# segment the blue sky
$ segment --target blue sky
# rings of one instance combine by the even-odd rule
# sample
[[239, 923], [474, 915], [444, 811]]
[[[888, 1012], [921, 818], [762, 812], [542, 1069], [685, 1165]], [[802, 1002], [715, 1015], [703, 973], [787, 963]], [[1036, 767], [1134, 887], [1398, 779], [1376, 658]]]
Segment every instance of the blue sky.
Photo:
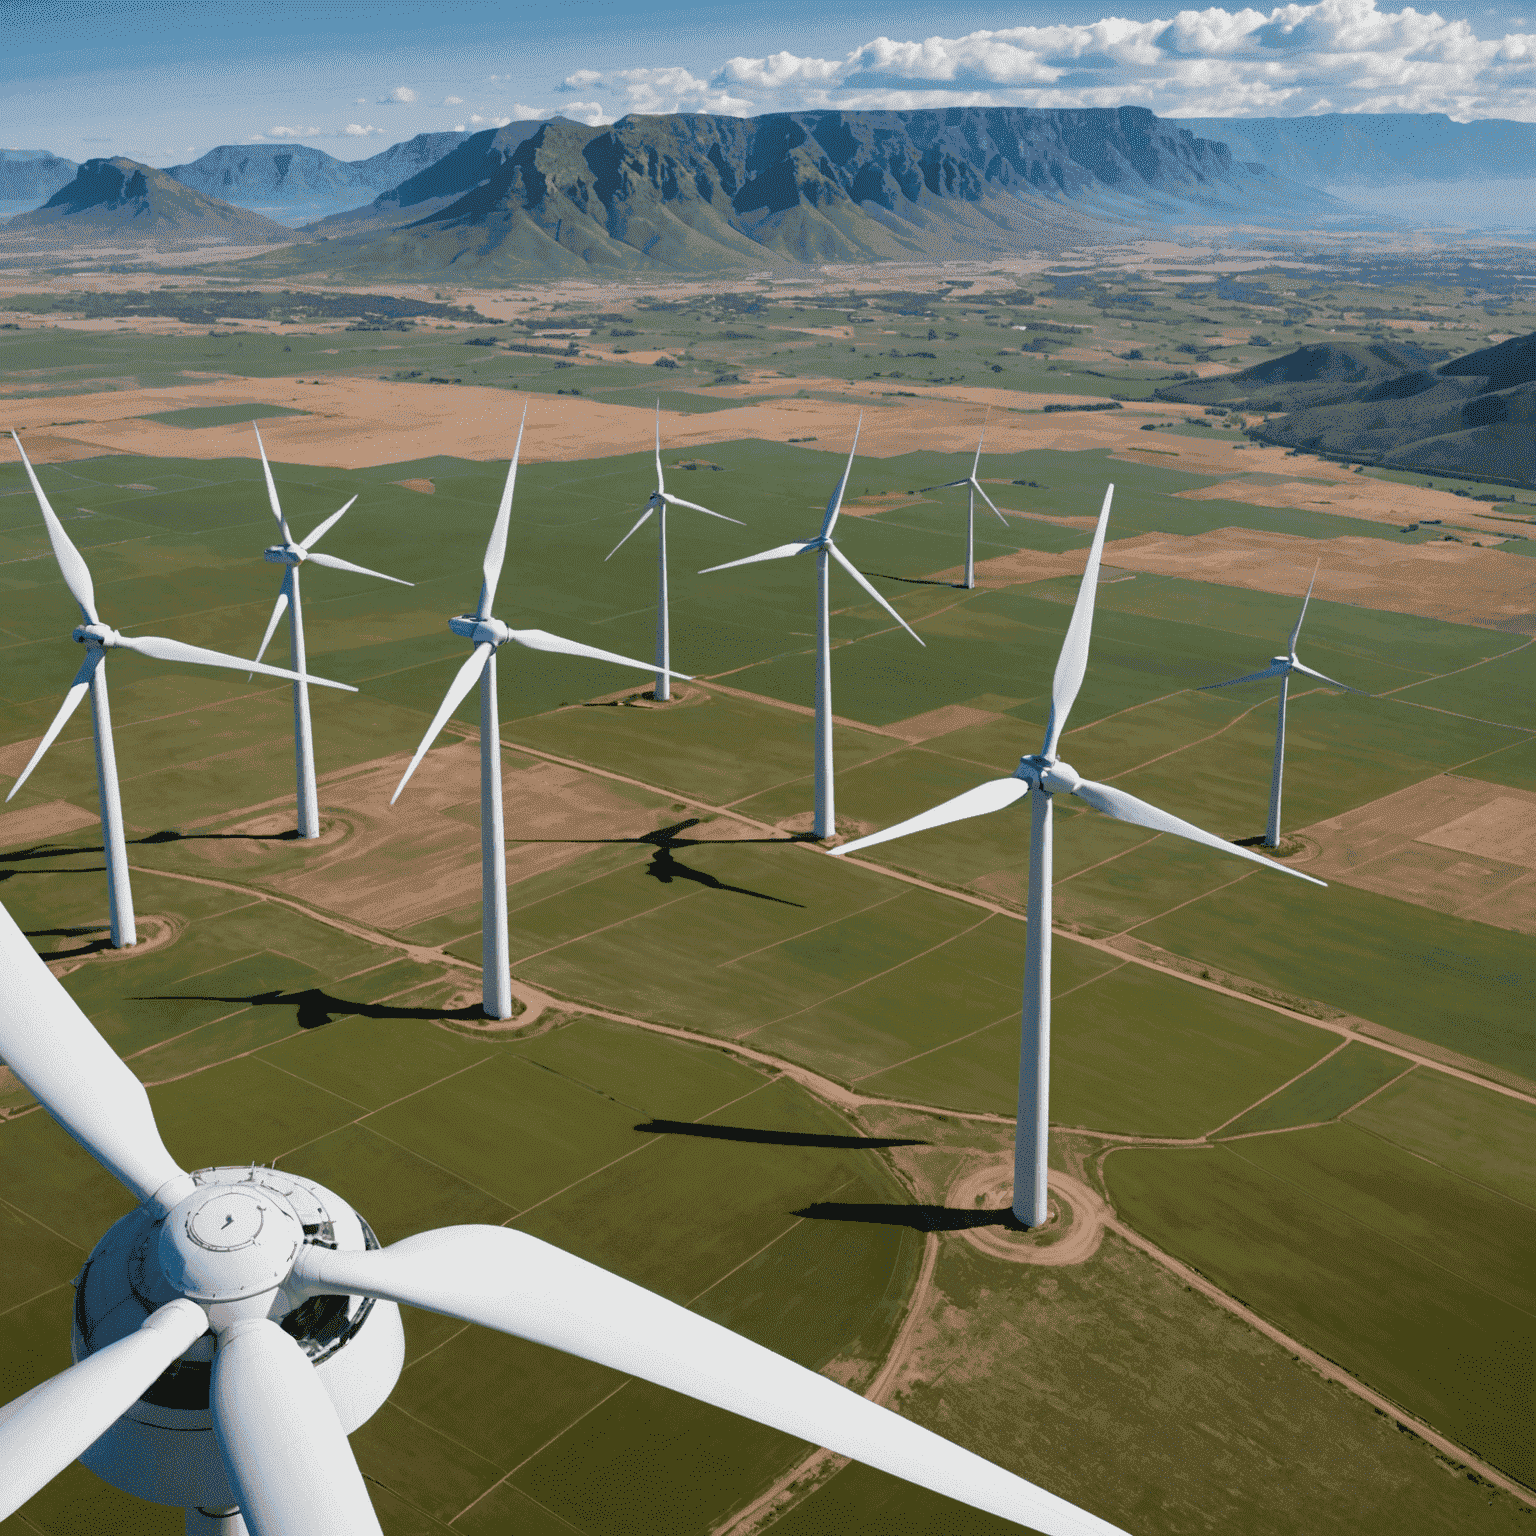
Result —
[[1135, 102], [1167, 115], [1291, 115], [1320, 111], [1447, 111], [1458, 118], [1536, 116], [1536, 29], [1521, 11], [1458, 6], [1425, 13], [1360, 0], [1194, 11], [1156, 4], [1110, 13], [1094, 5], [897, 4], [868, 11], [793, 0], [766, 7], [757, 0], [539, 0], [439, 0], [439, 4], [293, 0], [0, 0], [3, 36], [0, 146], [50, 149], [74, 159], [116, 153], [168, 165], [226, 143], [295, 139], [355, 159], [416, 133], [556, 113], [595, 123], [636, 111], [709, 110], [742, 114], [832, 106], [867, 108], [961, 104], [1098, 106]]

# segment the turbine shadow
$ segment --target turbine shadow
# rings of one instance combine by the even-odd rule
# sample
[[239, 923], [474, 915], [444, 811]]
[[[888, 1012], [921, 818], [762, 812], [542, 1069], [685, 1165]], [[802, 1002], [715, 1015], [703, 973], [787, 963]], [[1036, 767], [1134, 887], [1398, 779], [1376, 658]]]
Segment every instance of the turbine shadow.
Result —
[[986, 1226], [996, 1226], [1020, 1232], [1029, 1230], [1015, 1216], [1011, 1209], [1000, 1210], [980, 1208], [969, 1210], [936, 1205], [856, 1204], [833, 1202], [817, 1202], [793, 1213], [802, 1218], [896, 1225], [923, 1232], [960, 1230]]
[[49, 928], [26, 931], [29, 938], [50, 937], [79, 938], [89, 934], [102, 935], [73, 948], [52, 950], [43, 955], [44, 960], [51, 961], [83, 957], [113, 948], [108, 925], [101, 924], [71, 927]]
[[296, 1022], [300, 1030], [318, 1028], [343, 1017], [354, 1016], [376, 1020], [398, 1020], [481, 1019], [484, 1013], [480, 1005], [470, 1005], [454, 1010], [398, 1006], [385, 1003], [365, 1003], [336, 998], [319, 987], [286, 993], [280, 989], [244, 996], [225, 996], [182, 994], [141, 997], [134, 1000], [159, 1001], [208, 1001], [257, 1007], [293, 1007], [296, 1011]]
[[142, 845], [154, 845], [175, 842], [197, 840], [297, 841], [300, 835], [295, 827], [273, 834], [205, 833], [186, 833], [167, 829], [130, 841]]
[[953, 582], [930, 578], [916, 578], [887, 573], [868, 571], [862, 571], [863, 575], [907, 584], [940, 586], [938, 587], [964, 589], [964, 582]]
[[836, 1149], [874, 1149], [929, 1144], [921, 1140], [794, 1132], [657, 1119], [634, 1126], [635, 1131], [650, 1134], [673, 1135], [771, 1145]]

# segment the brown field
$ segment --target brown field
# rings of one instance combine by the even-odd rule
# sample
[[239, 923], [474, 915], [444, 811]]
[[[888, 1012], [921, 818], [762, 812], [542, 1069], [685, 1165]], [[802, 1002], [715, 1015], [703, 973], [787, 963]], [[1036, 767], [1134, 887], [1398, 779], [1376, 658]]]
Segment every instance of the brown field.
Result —
[[1316, 855], [1306, 861], [1306, 872], [1441, 911], [1536, 936], [1536, 793], [1443, 773], [1336, 818], [1305, 828], [1302, 835], [1319, 847]]
[[[57, 800], [40, 805], [0, 813], [0, 847], [42, 843], [98, 822], [97, 816], [64, 800]], [[36, 742], [23, 744], [29, 748], [28, 755]], [[9, 770], [13, 777], [16, 770]]]

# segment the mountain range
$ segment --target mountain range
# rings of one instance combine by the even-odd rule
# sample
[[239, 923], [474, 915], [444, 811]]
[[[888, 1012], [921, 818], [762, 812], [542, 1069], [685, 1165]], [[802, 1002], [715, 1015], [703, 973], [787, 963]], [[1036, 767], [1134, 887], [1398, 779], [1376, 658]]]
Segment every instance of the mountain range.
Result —
[[[192, 162], [167, 168], [166, 174], [197, 191], [241, 207], [251, 208], [285, 224], [305, 223], [360, 204], [406, 180], [442, 158], [469, 136], [459, 132], [423, 133], [363, 160], [346, 161], [304, 144], [256, 144], [219, 146]], [[539, 125], [533, 121], [525, 126], [531, 132]]]
[[73, 178], [78, 168], [76, 163], [43, 150], [0, 149], [0, 210], [9, 204], [24, 207], [34, 206], [50, 197]]
[[705, 114], [635, 115], [596, 129], [559, 120], [472, 135], [441, 161], [362, 208], [308, 227], [326, 246], [292, 253], [297, 262], [355, 274], [473, 272], [483, 281], [581, 271], [704, 270], [779, 263], [971, 257], [1057, 247], [1158, 223], [1313, 222], [1335, 210], [1330, 200], [1137, 108], [1038, 111], [1008, 108], [962, 108], [928, 112], [812, 112], [745, 118]]

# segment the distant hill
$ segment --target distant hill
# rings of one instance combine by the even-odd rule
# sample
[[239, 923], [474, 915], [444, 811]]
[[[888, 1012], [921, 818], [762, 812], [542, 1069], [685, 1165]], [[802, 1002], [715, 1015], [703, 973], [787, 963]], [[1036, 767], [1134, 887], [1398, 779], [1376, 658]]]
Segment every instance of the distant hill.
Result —
[[1228, 375], [1159, 388], [1157, 398], [1199, 404], [1221, 404], [1277, 414], [1350, 399], [1363, 387], [1441, 362], [1445, 353], [1425, 349], [1413, 343], [1393, 340], [1367, 343], [1313, 344]]
[[1302, 407], [1264, 425], [1259, 434], [1265, 441], [1385, 466], [1449, 472], [1520, 484], [1536, 484], [1536, 337], [1535, 333], [1488, 347], [1433, 368], [1419, 367], [1380, 378], [1331, 400]]
[[369, 276], [459, 272], [494, 281], [581, 271], [705, 271], [764, 263], [972, 257], [1044, 248], [1150, 225], [1244, 221], [1295, 224], [1331, 212], [1329, 199], [1257, 167], [1237, 163], [1224, 145], [1200, 139], [1140, 108], [1060, 111], [967, 107], [930, 112], [816, 112], [743, 118], [698, 114], [628, 117], [609, 127], [591, 128], [558, 120], [473, 136], [425, 171], [361, 209], [310, 228], [329, 243], [293, 256], [303, 263]]
[[0, 202], [43, 201], [72, 180], [78, 168], [76, 162], [59, 157], [46, 150], [28, 150], [2, 149], [0, 153]]
[[346, 161], [304, 144], [255, 144], [218, 146], [193, 162], [168, 168], [166, 174], [199, 192], [291, 224], [312, 221], [340, 210], [355, 207], [431, 165], [468, 137], [460, 133], [421, 134], [363, 160]]
[[39, 208], [18, 215], [0, 228], [0, 242], [9, 247], [21, 243], [37, 246], [148, 244], [165, 247], [222, 243], [250, 245], [293, 241], [295, 233], [262, 216], [192, 190], [161, 171], [122, 157], [89, 160], [79, 167], [74, 179]]

